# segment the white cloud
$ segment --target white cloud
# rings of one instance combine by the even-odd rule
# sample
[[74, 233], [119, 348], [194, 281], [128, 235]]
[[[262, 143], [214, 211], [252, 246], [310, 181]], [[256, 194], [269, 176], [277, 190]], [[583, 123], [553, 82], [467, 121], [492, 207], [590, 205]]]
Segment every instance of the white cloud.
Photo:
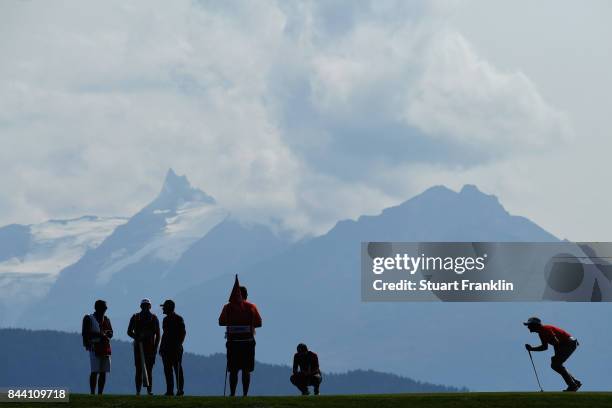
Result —
[[484, 152], [493, 150], [501, 154], [510, 150], [549, 149], [556, 144], [566, 141], [572, 134], [568, 119], [565, 115], [545, 102], [534, 84], [521, 72], [504, 73], [477, 55], [467, 41], [459, 33], [445, 30], [435, 36], [425, 54], [424, 70], [409, 98], [406, 119], [434, 137], [448, 138], [463, 144], [477, 146]]
[[235, 213], [254, 218], [274, 217], [303, 232], [321, 232], [339, 218], [375, 211], [405, 193], [408, 183], [381, 183], [385, 176], [407, 165], [470, 166], [492, 159], [480, 148], [484, 143], [492, 156], [523, 154], [528, 149], [561, 141], [569, 131], [566, 118], [545, 102], [529, 79], [519, 72], [501, 72], [473, 51], [462, 36], [444, 25], [439, 5], [422, 2], [160, 2], [62, 3], [2, 2], [0, 50], [0, 159], [5, 166], [0, 176], [0, 223], [30, 222], [85, 213], [130, 215], [156, 194], [166, 169], [172, 166]]

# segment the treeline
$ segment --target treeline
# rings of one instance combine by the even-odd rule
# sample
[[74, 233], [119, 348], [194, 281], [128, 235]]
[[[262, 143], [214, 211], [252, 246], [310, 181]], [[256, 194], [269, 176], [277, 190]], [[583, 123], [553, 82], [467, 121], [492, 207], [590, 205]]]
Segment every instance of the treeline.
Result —
[[[30, 387], [67, 387], [71, 392], [88, 393], [89, 361], [79, 334], [53, 331], [36, 331], [20, 329], [0, 329], [0, 388], [9, 386]], [[327, 394], [394, 393], [425, 392], [443, 392], [466, 391], [455, 388], [415, 381], [411, 379], [390, 374], [372, 371], [357, 370], [339, 374], [325, 374], [321, 392]], [[186, 353], [183, 360], [183, 365], [185, 372], [185, 393], [193, 395], [221, 395], [223, 391], [225, 366], [225, 354], [218, 354], [203, 356]], [[132, 348], [130, 343], [123, 341], [113, 341], [112, 369], [107, 381], [106, 393], [129, 394], [134, 393], [134, 368]], [[295, 395], [297, 390], [289, 383], [290, 370], [288, 366], [267, 364], [258, 362], [252, 379], [251, 395]], [[153, 390], [155, 394], [163, 394], [165, 390], [161, 360], [157, 359], [154, 371]]]

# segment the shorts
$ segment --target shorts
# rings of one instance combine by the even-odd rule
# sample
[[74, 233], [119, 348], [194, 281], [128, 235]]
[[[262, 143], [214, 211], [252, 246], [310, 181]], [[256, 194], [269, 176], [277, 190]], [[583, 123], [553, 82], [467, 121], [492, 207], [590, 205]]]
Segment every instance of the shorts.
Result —
[[111, 364], [111, 356], [97, 356], [94, 351], [90, 351], [90, 364], [92, 373], [105, 373], [110, 372]]
[[244, 372], [250, 372], [254, 371], [255, 361], [255, 347], [256, 343], [255, 340], [249, 340], [245, 341], [226, 341], [227, 357], [227, 368], [229, 372], [241, 370]]

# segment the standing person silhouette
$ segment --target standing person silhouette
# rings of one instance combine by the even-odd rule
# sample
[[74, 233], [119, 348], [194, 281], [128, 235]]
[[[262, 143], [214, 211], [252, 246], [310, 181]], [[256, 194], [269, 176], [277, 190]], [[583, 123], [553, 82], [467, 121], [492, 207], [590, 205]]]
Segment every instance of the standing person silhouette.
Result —
[[110, 372], [111, 362], [111, 347], [110, 340], [113, 336], [113, 329], [109, 318], [105, 314], [107, 307], [105, 300], [96, 300], [94, 307], [94, 313], [84, 316], [82, 323], [82, 333], [83, 345], [89, 353], [91, 370], [89, 381], [91, 395], [95, 394], [97, 383], [99, 395], [103, 394], [106, 378], [106, 373]]
[[184, 381], [182, 365], [183, 346], [182, 345], [186, 336], [185, 324], [183, 318], [179, 315], [175, 313], [175, 302], [171, 300], [166, 300], [161, 306], [165, 316], [162, 323], [163, 333], [159, 353], [162, 358], [167, 389], [165, 396], [170, 396], [174, 395], [174, 377], [176, 377], [177, 391], [176, 395], [180, 396], [184, 395]]
[[[130, 320], [127, 332], [128, 336], [134, 339], [133, 352], [134, 350], [136, 395], [140, 395], [141, 387], [145, 381], [148, 395], [153, 395], [152, 390], [152, 372], [156, 356], [160, 341], [160, 328], [157, 316], [150, 311], [151, 307], [151, 301], [146, 298], [142, 300], [140, 305], [141, 311], [133, 315]], [[141, 354], [144, 358], [144, 365], [141, 358]], [[146, 374], [143, 371], [143, 365], [145, 366]]]
[[254, 371], [255, 357], [255, 329], [262, 326], [262, 319], [256, 305], [247, 301], [248, 293], [246, 287], [240, 286], [236, 274], [235, 282], [228, 302], [223, 308], [219, 318], [219, 326], [226, 326], [227, 371], [229, 371], [230, 385], [230, 395], [235, 396], [238, 379], [238, 371], [242, 371], [242, 379], [243, 395], [247, 397], [250, 383], [250, 373]]

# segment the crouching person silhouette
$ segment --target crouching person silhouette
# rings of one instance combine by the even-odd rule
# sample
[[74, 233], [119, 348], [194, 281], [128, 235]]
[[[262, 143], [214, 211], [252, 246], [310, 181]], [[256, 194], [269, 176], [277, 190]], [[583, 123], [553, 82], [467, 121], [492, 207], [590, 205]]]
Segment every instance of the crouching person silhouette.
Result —
[[297, 347], [297, 353], [294, 354], [293, 363], [293, 373], [290, 379], [291, 383], [297, 387], [301, 391], [302, 395], [309, 395], [308, 386], [313, 386], [315, 395], [319, 395], [319, 387], [322, 381], [322, 377], [319, 367], [319, 363], [317, 354], [309, 350], [305, 344], [301, 343]]
[[113, 331], [110, 319], [104, 315], [107, 309], [106, 302], [102, 300], [96, 300], [94, 307], [95, 311], [93, 314], [85, 315], [82, 322], [82, 331], [83, 345], [88, 352], [90, 357], [91, 373], [89, 378], [90, 388], [90, 394], [95, 394], [97, 383], [99, 395], [103, 394], [106, 378], [106, 373], [110, 372], [111, 360], [111, 347], [110, 340], [113, 336]]

